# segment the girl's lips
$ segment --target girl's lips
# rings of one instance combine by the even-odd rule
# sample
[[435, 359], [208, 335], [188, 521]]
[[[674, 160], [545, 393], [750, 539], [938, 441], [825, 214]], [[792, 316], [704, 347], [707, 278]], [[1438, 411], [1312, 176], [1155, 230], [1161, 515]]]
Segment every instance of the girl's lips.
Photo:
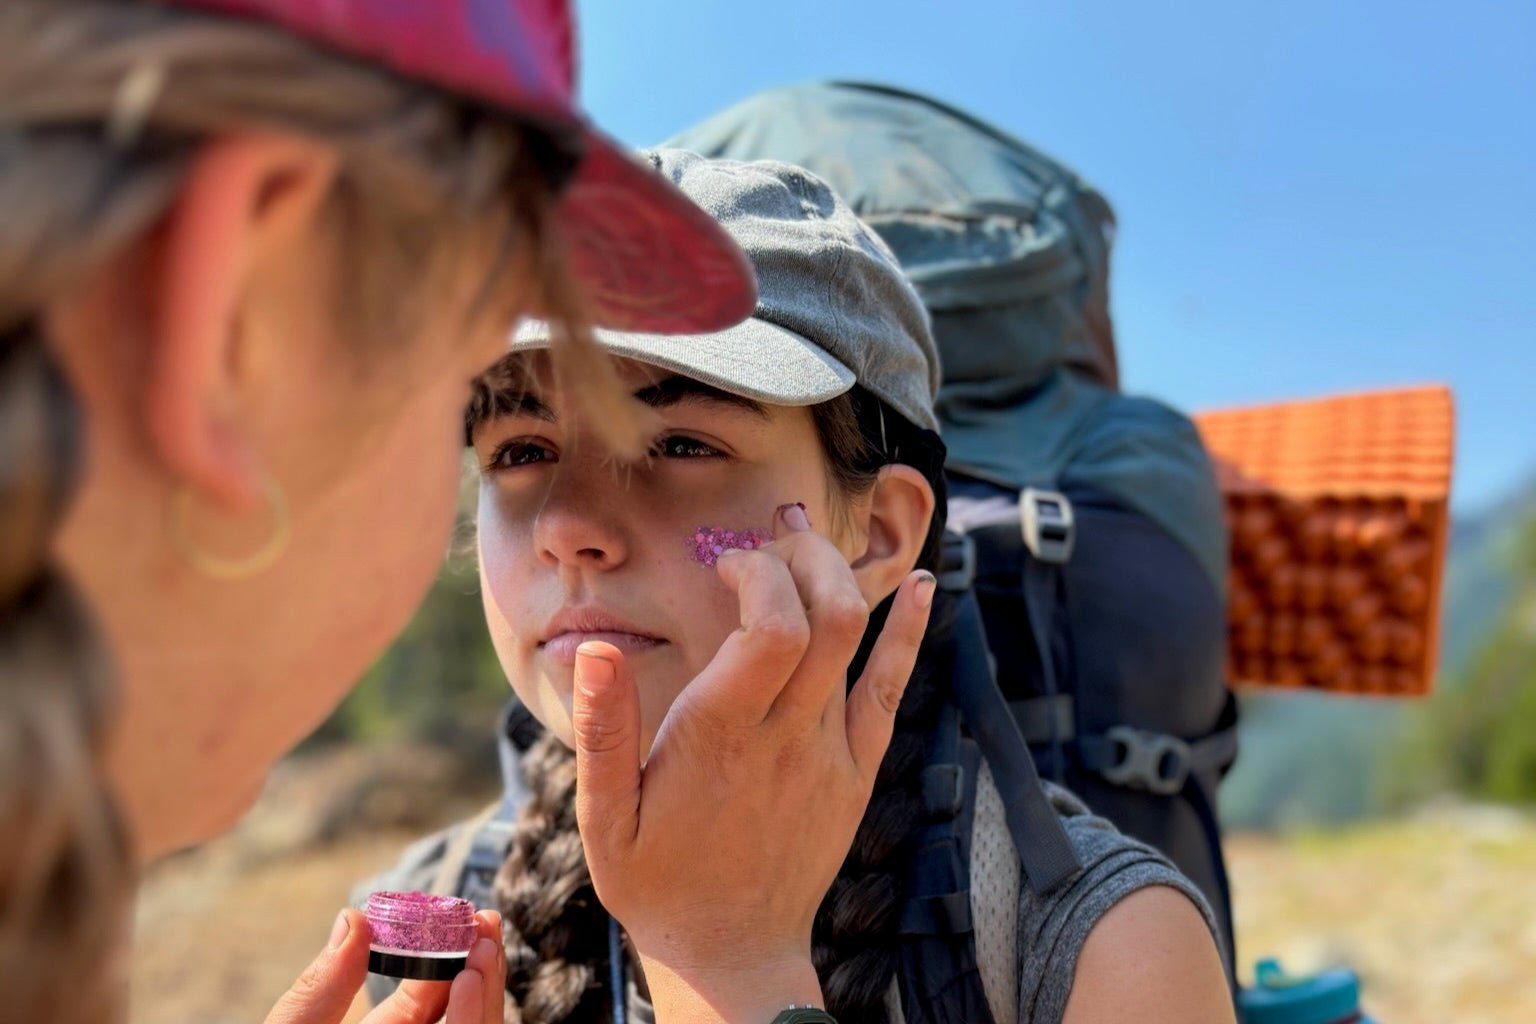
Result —
[[611, 644], [627, 655], [652, 650], [666, 643], [666, 641], [633, 633], [608, 631], [588, 632], [569, 631], [558, 634], [540, 645], [540, 650], [558, 664], [566, 666], [574, 666], [578, 649], [584, 642], [599, 641]]

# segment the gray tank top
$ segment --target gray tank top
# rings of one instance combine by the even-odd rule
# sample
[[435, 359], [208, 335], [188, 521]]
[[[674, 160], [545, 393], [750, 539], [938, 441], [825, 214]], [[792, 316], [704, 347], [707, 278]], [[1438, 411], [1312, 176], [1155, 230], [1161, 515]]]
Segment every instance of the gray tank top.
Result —
[[[1078, 958], [1093, 928], [1114, 905], [1132, 893], [1153, 886], [1165, 886], [1183, 893], [1199, 910], [1218, 949], [1222, 942], [1214, 915], [1200, 891], [1154, 848], [1122, 834], [1106, 820], [1093, 815], [1074, 794], [1048, 783], [1046, 789], [1084, 866], [1080, 873], [1048, 893], [1038, 894], [1019, 884], [1018, 863], [1003, 814], [1002, 800], [985, 769], [978, 780], [976, 818], [973, 827], [971, 888], [978, 964], [996, 1024], [1060, 1024], [1073, 986]], [[987, 899], [996, 898], [996, 907], [1017, 907], [1016, 929], [1003, 926], [983, 908]], [[1012, 965], [1017, 983], [1012, 992], [1000, 972]], [[1007, 856], [988, 856], [988, 849], [1006, 849]], [[1015, 949], [1007, 949], [1009, 936], [1015, 938]]]

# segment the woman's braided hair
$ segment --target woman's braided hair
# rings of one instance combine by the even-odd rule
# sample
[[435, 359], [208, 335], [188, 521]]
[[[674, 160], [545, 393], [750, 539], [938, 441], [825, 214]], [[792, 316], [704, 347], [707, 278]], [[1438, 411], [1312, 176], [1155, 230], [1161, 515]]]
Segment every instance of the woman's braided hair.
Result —
[[[6, 1020], [112, 1021], [121, 995], [113, 980], [121, 980], [125, 914], [133, 875], [123, 832], [111, 800], [96, 771], [111, 714], [111, 679], [104, 654], [83, 604], [47, 555], [81, 464], [79, 422], [74, 402], [34, 323], [23, 322], [0, 334], [0, 781], [0, 819], [7, 836], [0, 858], [0, 889], [6, 903], [0, 917], [0, 985], [6, 993]], [[71, 963], [94, 965], [85, 973], [70, 968]], [[71, 991], [60, 1007], [61, 982]]]
[[[115, 707], [109, 659], [85, 608], [52, 559], [53, 545], [81, 464], [81, 417], [43, 331], [43, 310], [152, 228], [172, 205], [192, 159], [210, 139], [235, 130], [270, 130], [306, 136], [337, 148], [343, 167], [327, 210], [355, 258], [339, 311], [354, 338], [408, 337], [425, 303], [412, 303], [453, 261], [483, 258], [478, 242], [528, 247], [535, 279], [555, 320], [577, 313], [545, 223], [565, 161], [562, 142], [434, 90], [256, 23], [123, 0], [4, 0], [0, 11], [0, 302], [0, 832], [0, 1021], [98, 1024], [119, 1018], [125, 1003], [126, 920], [135, 874], [126, 834], [103, 774], [102, 745]], [[127, 140], [115, 129], [126, 83], [149, 68], [166, 82]], [[503, 264], [487, 273], [486, 301], [508, 302], [510, 289], [490, 286]]]
[[[607, 914], [596, 897], [580, 844], [574, 808], [575, 755], [547, 733], [529, 747], [521, 760], [521, 772], [533, 793], [516, 824], [509, 855], [495, 878], [494, 897], [503, 919], [508, 971], [505, 1020], [510, 1024], [552, 1024], [609, 1020]], [[830, 1012], [845, 1024], [873, 1024], [887, 1019], [885, 1000], [898, 965], [898, 923], [905, 867], [922, 814], [921, 785], [927, 733], [950, 676], [944, 653], [948, 627], [947, 605], [940, 593], [915, 671], [898, 710], [893, 738], [878, 772], [872, 798], [843, 866], [814, 918], [812, 955]], [[940, 500], [917, 566], [937, 570], [944, 522], [944, 483], [934, 444], [862, 389], [811, 408], [835, 489], [850, 498], [870, 491], [882, 465], [909, 460], [924, 471]], [[857, 679], [892, 606], [889, 599], [874, 611], [848, 678]]]

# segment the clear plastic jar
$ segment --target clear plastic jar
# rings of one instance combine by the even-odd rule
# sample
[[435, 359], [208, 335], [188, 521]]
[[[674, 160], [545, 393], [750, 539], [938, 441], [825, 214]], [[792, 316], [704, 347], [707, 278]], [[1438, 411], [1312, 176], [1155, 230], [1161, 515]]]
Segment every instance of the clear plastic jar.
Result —
[[385, 892], [371, 894], [363, 909], [371, 930], [369, 971], [398, 978], [434, 980], [450, 980], [464, 968], [468, 954], [478, 935], [474, 906], [468, 900], [417, 892]]

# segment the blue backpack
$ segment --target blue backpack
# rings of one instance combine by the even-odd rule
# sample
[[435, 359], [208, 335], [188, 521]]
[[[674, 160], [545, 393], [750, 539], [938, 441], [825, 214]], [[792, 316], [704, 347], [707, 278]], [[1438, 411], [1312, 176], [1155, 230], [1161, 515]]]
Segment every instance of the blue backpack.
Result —
[[1063, 783], [1124, 832], [1160, 849], [1206, 894], [1226, 932], [1229, 975], [1233, 953], [1229, 894], [1215, 806], [1217, 784], [1236, 756], [1236, 706], [1224, 679], [1227, 546], [1221, 498], [1207, 454], [1191, 421], [1165, 405], [1120, 393], [1107, 281], [1115, 218], [1106, 200], [1073, 172], [1028, 145], [960, 111], [914, 93], [872, 85], [825, 83], [777, 89], [758, 95], [680, 134], [667, 143], [730, 160], [778, 159], [805, 167], [827, 180], [890, 245], [931, 313], [944, 368], [937, 408], [948, 450], [949, 524], [945, 587], [973, 594], [996, 677], [1041, 776]]

